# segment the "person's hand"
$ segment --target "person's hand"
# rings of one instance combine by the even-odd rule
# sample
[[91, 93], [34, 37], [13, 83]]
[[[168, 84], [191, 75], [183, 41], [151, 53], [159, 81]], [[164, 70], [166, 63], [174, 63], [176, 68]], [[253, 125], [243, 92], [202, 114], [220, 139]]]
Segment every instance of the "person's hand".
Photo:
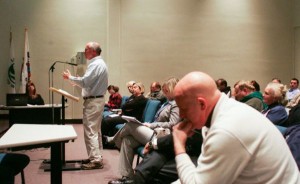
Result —
[[172, 135], [173, 137], [174, 147], [175, 155], [176, 155], [187, 152], [186, 151], [185, 146], [187, 138], [188, 137], [192, 135], [193, 135], [193, 127], [191, 123], [187, 121], [183, 121], [185, 122], [178, 123], [177, 125], [173, 126], [173, 131]]
[[150, 128], [151, 125], [149, 124], [151, 123], [145, 122], [144, 121], [143, 125]]
[[117, 112], [118, 115], [122, 115], [122, 109], [119, 109]]
[[62, 75], [64, 79], [69, 79], [69, 78], [71, 75], [70, 71], [67, 69], [68, 70], [64, 71]]
[[150, 149], [149, 142], [147, 142], [143, 150], [143, 155], [144, 155], [148, 154], [151, 150]]

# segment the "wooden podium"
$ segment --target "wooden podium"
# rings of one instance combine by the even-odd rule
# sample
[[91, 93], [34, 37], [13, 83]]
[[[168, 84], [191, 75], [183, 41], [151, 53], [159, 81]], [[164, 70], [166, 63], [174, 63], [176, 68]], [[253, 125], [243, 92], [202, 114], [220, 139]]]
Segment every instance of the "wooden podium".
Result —
[[50, 90], [57, 93], [61, 94], [61, 95], [71, 99], [77, 102], [79, 101], [79, 97], [74, 96], [67, 92], [61, 89], [57, 89], [53, 87], [50, 87], [49, 90]]
[[[79, 161], [76, 160], [68, 161], [65, 160], [65, 144], [63, 143], [61, 143], [61, 156], [62, 166], [62, 170], [68, 171], [73, 170], [80, 170], [81, 168], [81, 160]], [[56, 93], [60, 94], [62, 96], [61, 100], [62, 108], [62, 113], [61, 124], [64, 125], [65, 125], [65, 97], [73, 100], [77, 102], [79, 102], [79, 97], [74, 96], [64, 90], [60, 89], [57, 89], [53, 87], [50, 87], [49, 90]], [[46, 171], [50, 171], [50, 169], [51, 168], [47, 167], [43, 169]], [[46, 160], [42, 163], [50, 163], [50, 162]]]
[[62, 115], [61, 124], [64, 125], [65, 123], [65, 97], [69, 98], [77, 102], [79, 101], [79, 97], [74, 96], [67, 92], [61, 89], [57, 89], [53, 87], [50, 87], [49, 90], [51, 91], [59, 94], [62, 95], [61, 103], [62, 105]]

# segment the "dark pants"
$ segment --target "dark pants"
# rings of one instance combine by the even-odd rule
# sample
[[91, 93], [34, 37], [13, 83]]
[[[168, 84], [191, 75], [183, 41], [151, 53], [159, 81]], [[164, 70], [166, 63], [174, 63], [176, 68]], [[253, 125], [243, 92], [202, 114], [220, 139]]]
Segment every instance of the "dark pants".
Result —
[[116, 135], [114, 134], [118, 131], [117, 130], [115, 127], [116, 125], [125, 123], [127, 121], [123, 119], [119, 116], [115, 117], [107, 117], [103, 119], [102, 118], [101, 129], [102, 135], [111, 136]]
[[4, 157], [0, 164], [0, 183], [3, 184], [13, 184], [15, 175], [16, 175], [22, 171], [28, 164], [30, 160], [28, 156], [23, 154], [11, 153], [7, 153]]
[[[146, 183], [155, 183], [157, 184], [162, 183], [160, 184], [170, 183], [177, 180], [178, 176], [174, 156], [168, 157], [170, 156], [156, 151], [152, 151], [152, 152], [146, 155], [143, 159], [141, 163], [135, 168], [136, 172], [133, 178], [134, 182], [139, 184]], [[198, 157], [194, 156], [196, 157], [191, 157], [191, 158], [195, 165], [196, 165]]]

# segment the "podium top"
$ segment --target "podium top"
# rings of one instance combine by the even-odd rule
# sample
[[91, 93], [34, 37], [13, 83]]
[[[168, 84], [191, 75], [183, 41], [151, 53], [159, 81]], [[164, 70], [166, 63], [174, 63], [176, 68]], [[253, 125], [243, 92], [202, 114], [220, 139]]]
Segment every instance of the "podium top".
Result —
[[69, 93], [68, 92], [61, 89], [57, 89], [53, 87], [50, 87], [49, 90], [53, 91], [62, 95], [73, 100], [77, 102], [79, 101], [79, 97], [74, 96]]

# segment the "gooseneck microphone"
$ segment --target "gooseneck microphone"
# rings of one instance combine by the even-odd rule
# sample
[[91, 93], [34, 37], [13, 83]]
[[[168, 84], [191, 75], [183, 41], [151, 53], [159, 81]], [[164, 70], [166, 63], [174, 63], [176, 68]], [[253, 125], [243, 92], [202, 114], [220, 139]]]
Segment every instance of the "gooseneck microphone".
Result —
[[71, 65], [76, 66], [78, 65], [75, 63], [66, 62], [60, 61], [55, 61], [52, 65], [49, 70], [53, 70], [56, 63], [62, 63]]
[[[70, 65], [75, 66], [77, 66], [77, 64], [75, 63], [60, 61], [55, 61], [51, 66], [49, 69], [48, 75], [49, 79], [49, 89], [51, 87], [53, 87], [53, 72], [55, 68], [56, 67], [54, 67], [56, 63], [61, 63]], [[50, 89], [49, 92], [49, 103], [51, 102], [53, 106], [54, 101], [53, 98], [53, 91], [52, 94], [52, 98], [50, 98], [51, 94], [50, 96]], [[53, 124], [54, 122], [54, 114], [53, 116]], [[50, 73], [52, 74], [50, 78]], [[52, 80], [50, 80], [51, 77]], [[50, 83], [51, 81], [51, 85]]]

